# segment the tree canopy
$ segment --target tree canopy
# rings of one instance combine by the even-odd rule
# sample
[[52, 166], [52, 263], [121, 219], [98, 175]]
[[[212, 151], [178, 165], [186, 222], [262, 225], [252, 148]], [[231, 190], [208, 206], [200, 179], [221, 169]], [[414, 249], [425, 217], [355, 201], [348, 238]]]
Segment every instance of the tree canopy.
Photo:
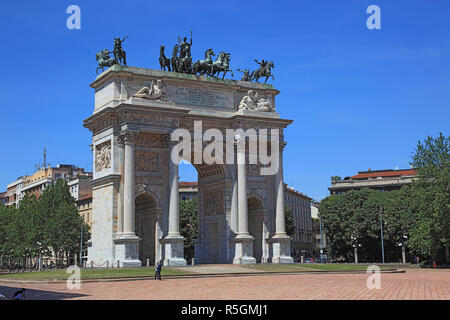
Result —
[[54, 254], [59, 258], [65, 257], [71, 259], [75, 253], [79, 253], [80, 247], [81, 230], [83, 226], [83, 247], [85, 247], [89, 236], [89, 226], [84, 223], [82, 218], [78, 213], [77, 207], [74, 199], [69, 192], [69, 188], [64, 180], [59, 179], [52, 185], [47, 187], [38, 200], [33, 194], [27, 194], [20, 202], [18, 208], [0, 206], [0, 255], [3, 259], [3, 264], [8, 263], [25, 266], [27, 259], [39, 257], [39, 251], [44, 256], [50, 257]]

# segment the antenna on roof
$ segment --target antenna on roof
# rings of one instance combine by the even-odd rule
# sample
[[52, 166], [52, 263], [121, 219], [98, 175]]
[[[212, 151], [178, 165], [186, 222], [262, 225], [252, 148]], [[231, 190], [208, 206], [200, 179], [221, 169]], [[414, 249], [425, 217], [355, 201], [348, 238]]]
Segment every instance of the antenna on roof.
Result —
[[47, 151], [45, 145], [44, 147], [43, 153], [44, 159], [44, 169], [48, 168], [47, 167], [46, 156], [47, 158]]

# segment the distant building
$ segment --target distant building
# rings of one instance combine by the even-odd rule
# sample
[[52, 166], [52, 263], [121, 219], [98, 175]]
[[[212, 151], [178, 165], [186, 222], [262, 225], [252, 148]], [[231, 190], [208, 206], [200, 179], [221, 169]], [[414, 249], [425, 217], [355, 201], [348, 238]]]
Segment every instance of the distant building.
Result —
[[61, 164], [56, 167], [46, 167], [40, 170], [29, 176], [24, 177], [21, 189], [22, 199], [25, 194], [31, 193], [34, 194], [38, 199], [46, 188], [58, 179], [62, 178], [68, 180], [72, 178], [76, 177], [80, 175], [86, 175], [83, 168], [79, 168], [73, 165], [67, 165]]
[[77, 176], [68, 181], [69, 190], [71, 194], [76, 201], [78, 212], [83, 219], [86, 224], [91, 225], [92, 221], [92, 188], [91, 183], [92, 177], [92, 173], [88, 173]]
[[196, 182], [179, 182], [179, 199], [186, 201], [192, 200], [193, 198], [197, 198], [198, 194], [198, 183]]
[[0, 194], [0, 204], [5, 205], [6, 205], [7, 199], [7, 195], [6, 197], [7, 192], [3, 192], [1, 193]]
[[390, 169], [386, 170], [377, 170], [373, 171], [369, 169], [368, 171], [361, 171], [356, 175], [342, 179], [339, 177], [332, 177], [331, 187], [328, 188], [331, 194], [339, 194], [344, 193], [350, 190], [358, 190], [366, 187], [377, 190], [386, 191], [400, 189], [402, 186], [409, 185], [417, 178], [417, 169], [408, 169], [394, 170]]
[[7, 185], [6, 198], [5, 206], [9, 207], [14, 206], [12, 207], [17, 207], [19, 202], [22, 198], [22, 192], [21, 192], [23, 184], [24, 179], [23, 178], [25, 177], [19, 177], [17, 180]]
[[309, 197], [285, 185], [285, 205], [291, 208], [294, 219], [295, 228], [295, 232], [293, 236], [291, 236], [291, 246], [292, 256], [298, 260], [301, 256], [308, 257], [314, 254], [315, 244], [315, 236], [313, 227], [313, 223], [311, 215], [311, 204], [312, 198]]

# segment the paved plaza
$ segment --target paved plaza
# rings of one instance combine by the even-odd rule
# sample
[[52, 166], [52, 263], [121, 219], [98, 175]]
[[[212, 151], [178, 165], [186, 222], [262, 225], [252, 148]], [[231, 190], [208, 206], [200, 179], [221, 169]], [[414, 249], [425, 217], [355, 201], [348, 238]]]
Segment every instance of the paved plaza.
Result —
[[227, 299], [246, 300], [250, 299], [285, 300], [327, 300], [331, 299], [346, 300], [406, 300], [417, 299], [446, 300], [450, 299], [450, 270], [439, 270], [407, 269], [405, 273], [391, 273], [381, 274], [381, 289], [375, 289], [369, 290], [366, 286], [368, 274], [312, 274], [290, 275], [264, 275], [175, 279], [168, 279], [161, 281], [149, 280], [82, 283], [80, 290], [68, 290], [64, 283], [27, 284], [0, 282], [0, 291], [10, 297], [17, 288], [27, 287], [27, 299], [113, 299], [117, 300], [128, 299], [161, 299], [165, 300], [180, 299], [185, 300], [194, 299], [223, 300]]

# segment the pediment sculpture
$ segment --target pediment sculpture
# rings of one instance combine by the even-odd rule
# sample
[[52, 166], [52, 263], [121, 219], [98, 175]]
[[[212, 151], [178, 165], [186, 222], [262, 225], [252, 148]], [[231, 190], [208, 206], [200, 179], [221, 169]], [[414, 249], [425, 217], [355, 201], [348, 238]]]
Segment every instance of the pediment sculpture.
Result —
[[144, 87], [142, 88], [135, 94], [132, 96], [135, 97], [149, 99], [154, 100], [167, 101], [166, 87], [162, 81], [163, 80], [153, 80], [150, 87]]
[[261, 98], [258, 94], [258, 93], [253, 90], [249, 90], [245, 96], [242, 99], [238, 107], [239, 110], [250, 110], [257, 111], [270, 112], [274, 112], [275, 110], [270, 101], [264, 98]]

